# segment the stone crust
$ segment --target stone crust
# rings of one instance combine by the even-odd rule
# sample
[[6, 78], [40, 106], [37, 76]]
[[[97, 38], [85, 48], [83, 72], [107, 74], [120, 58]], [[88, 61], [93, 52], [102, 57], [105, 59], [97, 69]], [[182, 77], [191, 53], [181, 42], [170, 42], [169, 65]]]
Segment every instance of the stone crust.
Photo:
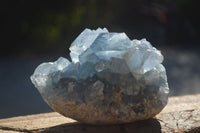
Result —
[[[151, 91], [148, 91], [149, 88], [140, 88], [140, 89], [137, 95], [126, 94], [125, 90], [121, 84], [121, 83], [117, 84], [114, 86], [94, 78], [93, 78], [88, 81], [85, 81], [79, 84], [74, 81], [65, 79], [58, 83], [58, 86], [55, 87], [55, 89], [47, 89], [42, 95], [43, 97], [49, 105], [51, 107], [56, 111], [60, 113], [65, 116], [78, 120], [80, 122], [97, 125], [108, 124], [116, 124], [134, 122], [132, 121], [147, 119], [153, 117], [161, 111], [165, 105], [163, 105], [160, 99], [165, 97], [158, 98], [157, 94], [157, 90], [152, 87]], [[122, 79], [126, 79], [123, 83], [128, 84], [128, 80], [127, 75]], [[129, 85], [133, 86], [138, 82], [132, 82], [133, 85]], [[73, 83], [73, 88], [69, 86]], [[88, 83], [85, 86], [84, 84], [84, 82]], [[131, 79], [130, 81], [135, 81]], [[121, 77], [120, 76], [115, 77]]]
[[99, 133], [109, 133], [113, 132], [118, 133], [144, 133], [148, 132], [153, 133], [175, 133], [173, 132], [180, 133], [196, 133], [200, 132], [200, 94], [196, 95], [190, 95], [177, 97], [173, 97], [169, 98], [168, 105], [164, 108], [162, 112], [152, 119], [126, 124], [122, 124], [102, 126], [97, 126], [82, 124], [76, 121], [69, 118], [64, 117], [56, 112], [40, 114], [25, 116], [16, 117], [4, 119], [0, 119], [0, 132], [5, 133], [9, 133], [24, 132], [33, 133], [37, 132], [46, 133], [46, 132], [59, 133], [65, 132], [70, 133], [94, 133], [92, 132]]

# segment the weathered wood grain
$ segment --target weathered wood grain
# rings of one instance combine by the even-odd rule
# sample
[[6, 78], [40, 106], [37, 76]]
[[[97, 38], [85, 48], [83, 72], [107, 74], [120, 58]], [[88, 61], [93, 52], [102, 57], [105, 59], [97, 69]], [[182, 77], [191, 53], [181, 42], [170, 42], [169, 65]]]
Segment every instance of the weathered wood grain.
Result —
[[60, 133], [64, 132], [71, 133], [80, 133], [84, 132], [89, 133], [109, 133], [113, 132], [118, 133], [147, 133], [145, 132], [152, 133], [157, 133], [164, 132], [162, 133], [179, 132], [179, 133], [186, 132], [192, 132], [196, 133], [200, 132], [200, 94], [196, 95], [190, 95], [186, 96], [174, 97], [169, 98], [168, 104], [161, 113], [156, 116], [156, 117], [151, 119], [127, 124], [113, 125], [100, 126], [88, 125], [77, 122], [72, 119], [64, 117], [56, 112], [24, 116], [10, 118], [4, 119], [0, 119], [0, 133], [30, 132], [30, 133], [39, 132], [44, 133], [51, 132]]

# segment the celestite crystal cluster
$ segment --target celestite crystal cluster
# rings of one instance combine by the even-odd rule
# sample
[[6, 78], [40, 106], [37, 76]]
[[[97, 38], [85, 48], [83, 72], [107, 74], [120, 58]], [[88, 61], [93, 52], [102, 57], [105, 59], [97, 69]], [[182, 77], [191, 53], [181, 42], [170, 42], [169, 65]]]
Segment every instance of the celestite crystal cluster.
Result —
[[146, 39], [138, 40], [130, 40], [125, 33], [111, 33], [105, 28], [103, 29], [99, 28], [96, 30], [85, 29], [75, 40], [71, 45], [70, 50], [70, 54], [72, 62], [65, 58], [61, 57], [55, 62], [43, 63], [37, 67], [34, 73], [31, 77], [32, 82], [39, 91], [44, 99], [51, 108], [63, 115], [77, 120], [81, 122], [93, 124], [109, 124], [126, 123], [150, 118], [156, 115], [164, 108], [167, 103], [169, 90], [167, 81], [166, 72], [164, 66], [162, 65], [163, 57], [160, 51], [153, 47]]

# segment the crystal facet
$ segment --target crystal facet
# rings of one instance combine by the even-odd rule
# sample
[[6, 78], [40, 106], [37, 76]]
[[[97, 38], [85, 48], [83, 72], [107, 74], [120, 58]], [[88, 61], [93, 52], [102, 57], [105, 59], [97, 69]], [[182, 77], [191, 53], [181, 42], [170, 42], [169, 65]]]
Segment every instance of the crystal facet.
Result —
[[85, 123], [96, 124], [109, 124], [133, 122], [133, 121], [151, 118], [160, 112], [167, 104], [169, 91], [166, 73], [164, 66], [162, 65], [163, 57], [160, 51], [153, 47], [146, 39], [138, 40], [130, 40], [125, 33], [111, 33], [105, 28], [103, 29], [99, 28], [96, 30], [85, 29], [75, 40], [70, 47], [70, 56], [73, 62], [71, 62], [61, 56], [56, 62], [43, 63], [37, 67], [34, 73], [31, 77], [32, 82], [39, 91], [49, 106], [53, 108], [56, 111], [64, 115]]

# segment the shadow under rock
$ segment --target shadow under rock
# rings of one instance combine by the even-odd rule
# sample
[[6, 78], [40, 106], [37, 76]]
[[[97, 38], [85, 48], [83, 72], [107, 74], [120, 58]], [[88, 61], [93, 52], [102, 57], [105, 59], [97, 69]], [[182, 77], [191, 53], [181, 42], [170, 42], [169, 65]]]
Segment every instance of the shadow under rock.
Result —
[[52, 127], [42, 130], [39, 131], [42, 133], [62, 133], [62, 132], [65, 133], [65, 132], [70, 133], [107, 133], [144, 133], [161, 133], [161, 127], [159, 121], [153, 118], [151, 118], [151, 119], [139, 121], [132, 123], [125, 124], [109, 125], [90, 125], [79, 123], [80, 122], [70, 123], [64, 124]]
[[187, 133], [200, 133], [200, 127], [196, 127], [198, 128], [195, 128], [191, 130], [184, 132]]

